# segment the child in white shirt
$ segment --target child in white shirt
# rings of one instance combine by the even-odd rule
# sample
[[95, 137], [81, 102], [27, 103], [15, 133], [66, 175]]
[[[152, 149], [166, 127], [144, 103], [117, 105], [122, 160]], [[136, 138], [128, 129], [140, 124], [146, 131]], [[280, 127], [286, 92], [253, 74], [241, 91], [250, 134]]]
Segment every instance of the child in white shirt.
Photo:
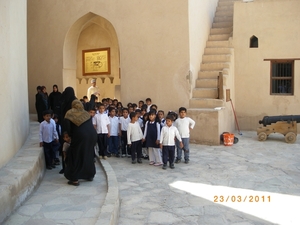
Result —
[[127, 108], [123, 108], [122, 111], [122, 115], [124, 115], [119, 118], [119, 136], [121, 136], [122, 153], [122, 157], [124, 157], [127, 155], [130, 159], [130, 146], [128, 146], [127, 142], [127, 133], [128, 125], [130, 122], [131, 121], [128, 115], [128, 110]]
[[188, 162], [189, 164], [189, 145], [190, 129], [193, 129], [195, 125], [195, 121], [188, 117], [186, 117], [187, 109], [183, 107], [180, 107], [179, 110], [179, 118], [175, 120], [174, 126], [176, 126], [182, 139], [183, 147], [184, 148], [180, 147], [179, 142], [180, 141], [176, 140], [177, 154], [177, 159], [176, 157], [175, 163], [181, 163], [182, 151], [184, 151], [184, 157], [186, 165]]
[[141, 156], [142, 158], [142, 142], [143, 134], [139, 124], [137, 121], [138, 120], [138, 116], [135, 112], [131, 112], [130, 115], [131, 122], [128, 124], [127, 135], [127, 142], [130, 147], [131, 145], [131, 152], [132, 164], [135, 164], [136, 162], [135, 158], [136, 158], [135, 154], [137, 153], [137, 161], [138, 163], [142, 163]]
[[162, 149], [163, 163], [163, 169], [167, 169], [167, 163], [169, 160], [169, 165], [171, 169], [174, 169], [175, 145], [175, 137], [177, 138], [180, 143], [180, 147], [183, 147], [182, 141], [179, 133], [176, 127], [172, 125], [173, 121], [173, 117], [169, 114], [166, 118], [166, 125], [162, 128], [161, 132], [160, 141], [160, 148]]
[[99, 155], [100, 158], [107, 159], [108, 154], [107, 149], [107, 138], [109, 137], [110, 131], [110, 126], [109, 128], [110, 121], [107, 114], [105, 112], [105, 106], [102, 104], [100, 104], [99, 109], [99, 113], [94, 116], [93, 119], [93, 124], [97, 132], [98, 137]]
[[161, 166], [162, 164], [162, 160], [160, 152], [159, 144], [160, 136], [160, 131], [161, 127], [159, 122], [157, 122], [156, 118], [156, 114], [154, 110], [150, 110], [149, 115], [149, 119], [146, 123], [144, 132], [143, 141], [145, 141], [145, 145], [148, 149], [150, 163], [148, 164], [156, 166]]
[[114, 108], [110, 108], [109, 112], [109, 116], [110, 124], [109, 123], [110, 128], [110, 132], [108, 140], [109, 152], [117, 157], [119, 157], [119, 138], [118, 134], [119, 126], [119, 121], [118, 117], [114, 116], [116, 115], [116, 109]]

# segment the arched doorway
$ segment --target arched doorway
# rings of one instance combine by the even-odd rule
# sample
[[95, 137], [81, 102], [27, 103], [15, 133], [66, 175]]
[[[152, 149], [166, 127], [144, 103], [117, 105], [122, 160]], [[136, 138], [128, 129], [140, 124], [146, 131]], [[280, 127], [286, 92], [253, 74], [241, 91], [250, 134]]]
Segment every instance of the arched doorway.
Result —
[[[85, 95], [90, 84], [91, 79], [96, 79], [97, 85], [100, 89], [100, 98], [116, 98], [120, 99], [120, 79], [119, 70], [120, 66], [119, 47], [117, 36], [114, 28], [110, 22], [104, 18], [93, 13], [87, 13], [87, 14], [78, 19], [70, 28], [65, 38], [63, 50], [63, 87], [71, 86], [75, 89], [77, 97], [81, 98]], [[98, 49], [101, 48], [110, 48], [110, 60], [111, 68], [109, 74], [103, 74], [99, 75], [95, 74], [91, 75], [83, 75], [82, 64], [82, 50]]]

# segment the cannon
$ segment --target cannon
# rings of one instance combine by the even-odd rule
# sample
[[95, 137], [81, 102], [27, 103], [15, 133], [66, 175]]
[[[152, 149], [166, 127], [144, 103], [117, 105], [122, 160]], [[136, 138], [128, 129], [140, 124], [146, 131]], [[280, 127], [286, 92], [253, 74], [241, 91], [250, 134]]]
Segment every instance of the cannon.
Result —
[[297, 123], [300, 123], [300, 115], [286, 115], [284, 116], [266, 116], [261, 120], [259, 120], [259, 124], [260, 124], [264, 125], [258, 128], [257, 129], [257, 133], [259, 142], [260, 141], [265, 141], [269, 135], [269, 134], [274, 133], [280, 133], [284, 135], [285, 137], [285, 141], [288, 143], [293, 143], [296, 141], [297, 135]]

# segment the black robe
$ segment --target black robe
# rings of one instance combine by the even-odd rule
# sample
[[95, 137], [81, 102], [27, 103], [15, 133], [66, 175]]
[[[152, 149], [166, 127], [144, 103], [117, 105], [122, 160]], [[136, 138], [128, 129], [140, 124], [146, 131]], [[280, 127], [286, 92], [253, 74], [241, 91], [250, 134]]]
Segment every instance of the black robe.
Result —
[[47, 110], [46, 106], [45, 106], [43, 98], [43, 94], [40, 92], [38, 92], [35, 97], [36, 97], [36, 100], [35, 105], [38, 117], [38, 122], [40, 122], [40, 123], [44, 121], [43, 116], [43, 111]]
[[63, 95], [59, 92], [57, 92], [59, 91], [55, 92], [54, 91], [50, 93], [49, 98], [49, 107], [52, 111], [53, 109], [54, 114], [57, 114], [60, 118], [61, 110], [61, 95]]
[[71, 143], [69, 148], [67, 152], [66, 163], [66, 167], [64, 171], [64, 174], [67, 179], [71, 181], [76, 181], [79, 179], [89, 179], [93, 178], [96, 173], [94, 161], [94, 147], [97, 141], [97, 134], [95, 129], [92, 123], [92, 118], [83, 123], [79, 126], [77, 126], [69, 120], [65, 118], [64, 122], [66, 130], [71, 137]]

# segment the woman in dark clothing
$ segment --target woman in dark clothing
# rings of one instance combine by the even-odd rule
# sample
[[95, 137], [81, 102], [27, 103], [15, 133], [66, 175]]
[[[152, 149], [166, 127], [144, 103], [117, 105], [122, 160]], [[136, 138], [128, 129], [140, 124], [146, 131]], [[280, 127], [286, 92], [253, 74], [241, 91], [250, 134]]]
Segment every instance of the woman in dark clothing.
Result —
[[95, 105], [96, 95], [93, 95], [92, 93], [90, 100], [90, 101], [85, 104], [85, 110], [88, 111], [92, 109], [95, 109]]
[[43, 116], [43, 112], [45, 109], [44, 103], [43, 101], [43, 97], [41, 91], [41, 86], [38, 86], [37, 89], [36, 100], [35, 105], [38, 117], [38, 122], [40, 122], [40, 123], [44, 121]]
[[49, 109], [48, 94], [46, 90], [46, 88], [47, 87], [43, 86], [41, 88], [41, 93], [44, 105], [44, 110], [42, 111], [47, 110]]
[[[55, 115], [56, 113], [59, 117], [60, 119], [61, 112], [61, 108], [60, 110], [61, 104], [61, 94], [58, 90], [58, 86], [56, 84], [54, 85], [53, 86], [53, 92], [50, 93], [49, 98], [49, 104], [51, 111], [52, 109]], [[59, 121], [60, 123], [60, 120]]]
[[65, 116], [64, 123], [65, 128], [71, 138], [71, 143], [69, 148], [67, 152], [66, 160], [66, 167], [64, 173], [65, 177], [69, 180], [68, 184], [76, 186], [80, 185], [78, 179], [84, 179], [90, 181], [92, 181], [96, 172], [94, 162], [94, 147], [97, 142], [97, 134], [95, 129], [92, 123], [92, 120], [88, 112], [85, 111], [82, 104], [79, 100], [74, 100], [72, 103], [72, 109], [68, 110]]
[[[64, 91], [61, 96], [61, 115], [63, 120], [65, 116], [65, 115], [68, 110], [72, 108], [72, 103], [76, 98], [74, 90], [72, 87], [66, 87]], [[64, 130], [61, 131], [64, 132]]]
[[[66, 87], [61, 96], [61, 101], [60, 99], [61, 104], [61, 108], [60, 106], [61, 112], [61, 122], [62, 120], [61, 129], [61, 133], [63, 134], [66, 130], [64, 123], [63, 123], [66, 112], [72, 108], [72, 103], [76, 98], [74, 90], [72, 87]], [[60, 152], [60, 153], [62, 157], [62, 168], [59, 173], [62, 174], [64, 173], [65, 165], [62, 152]], [[61, 143], [61, 146], [63, 146], [63, 140]]]

